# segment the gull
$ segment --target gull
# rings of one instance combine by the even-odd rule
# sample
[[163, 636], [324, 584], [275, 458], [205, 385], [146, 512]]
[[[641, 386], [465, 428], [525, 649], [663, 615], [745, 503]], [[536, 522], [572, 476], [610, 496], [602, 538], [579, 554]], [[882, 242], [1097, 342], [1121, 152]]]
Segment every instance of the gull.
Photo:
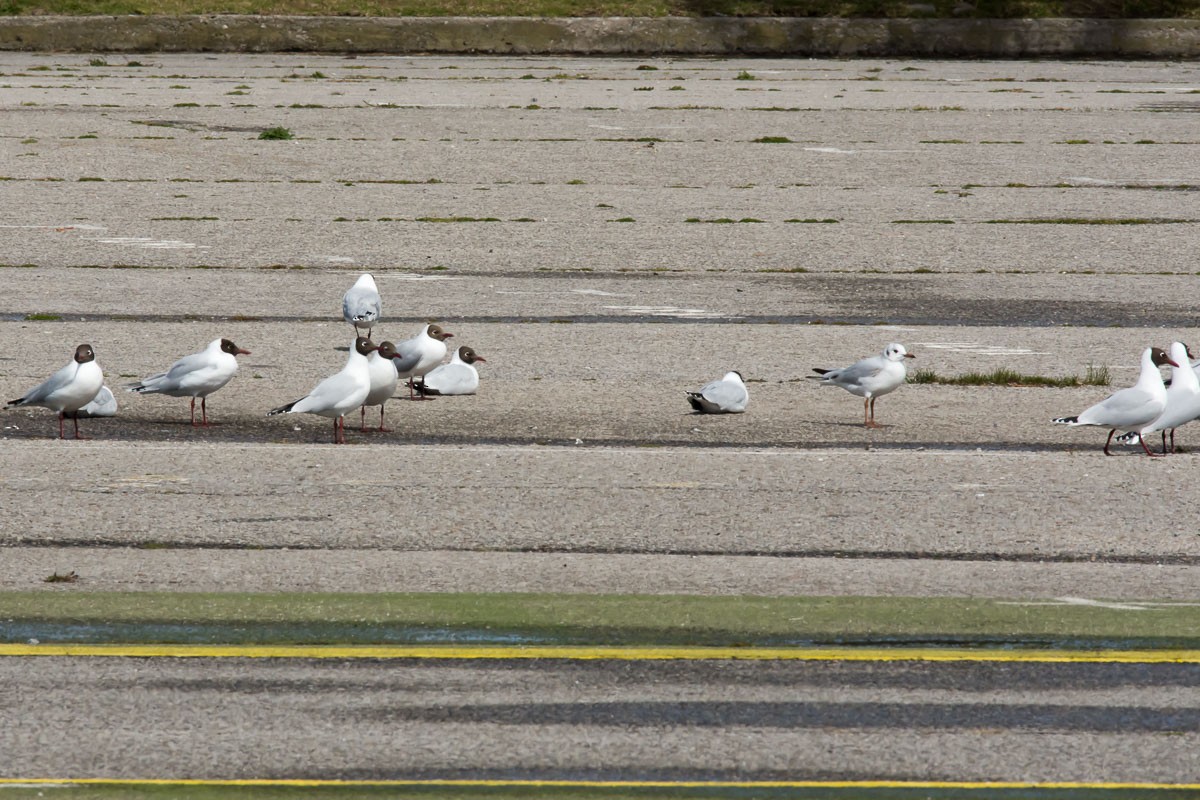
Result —
[[224, 386], [233, 378], [238, 369], [237, 355], [249, 355], [250, 351], [241, 348], [229, 339], [220, 338], [212, 340], [203, 351], [180, 358], [165, 372], [148, 377], [127, 386], [127, 391], [143, 394], [162, 394], [173, 397], [190, 397], [190, 419], [192, 426], [196, 426], [194, 415], [195, 398], [200, 397], [202, 408], [202, 424], [207, 428], [206, 397]]
[[346, 364], [340, 372], [323, 380], [305, 397], [269, 411], [267, 416], [285, 413], [309, 413], [334, 418], [334, 444], [345, 443], [344, 426], [344, 414], [363, 404], [370, 390], [370, 379], [367, 356], [378, 348], [368, 339], [359, 335], [351, 348]]
[[916, 357], [907, 352], [904, 346], [898, 343], [889, 343], [880, 355], [865, 358], [847, 367], [839, 369], [813, 369], [818, 375], [822, 385], [838, 386], [857, 396], [864, 397], [864, 426], [868, 428], [883, 427], [874, 420], [874, 409], [876, 398], [893, 391], [905, 382], [907, 371], [904, 359]]
[[379, 321], [381, 313], [381, 298], [372, 275], [368, 273], [363, 273], [356, 282], [345, 294], [343, 298], [343, 315], [346, 322], [353, 325], [357, 337], [360, 327], [366, 328], [368, 336], [374, 325]]
[[[64, 439], [64, 420], [67, 414], [76, 412], [94, 399], [103, 386], [103, 375], [100, 366], [96, 363], [94, 351], [89, 344], [81, 344], [76, 348], [72, 361], [57, 371], [46, 380], [17, 399], [9, 402], [5, 408], [10, 408], [29, 405], [43, 407], [57, 412], [60, 426], [60, 439]], [[73, 417], [76, 439], [87, 438], [79, 435], [78, 418]]]
[[479, 383], [478, 371], [473, 365], [480, 362], [487, 363], [485, 359], [468, 346], [463, 345], [455, 350], [449, 363], [440, 365], [425, 375], [418, 390], [421, 395], [468, 395], [476, 393]]
[[393, 356], [399, 379], [409, 378], [410, 400], [414, 399], [413, 392], [415, 379], [424, 376], [441, 362], [448, 350], [444, 340], [450, 338], [454, 335], [445, 331], [435, 324], [430, 324], [425, 326], [420, 334], [396, 345], [397, 356]]
[[380, 409], [380, 419], [379, 432], [391, 432], [384, 425], [384, 408], [386, 401], [392, 397], [398, 382], [398, 377], [394, 362], [395, 348], [392, 342], [384, 341], [368, 357], [368, 371], [370, 382], [370, 390], [361, 407], [360, 432], [366, 432], [365, 419], [365, 407], [378, 405]]
[[90, 402], [75, 412], [65, 412], [66, 418], [75, 419], [106, 417], [112, 417], [116, 415], [118, 407], [115, 397], [110, 388], [104, 385]]
[[[1164, 411], [1167, 401], [1167, 391], [1156, 363], [1156, 348], [1147, 347], [1142, 353], [1139, 379], [1134, 386], [1118, 391], [1076, 416], [1057, 418], [1052, 422], [1074, 426], [1098, 426], [1111, 428], [1102, 452], [1110, 456], [1109, 446], [1116, 431], [1135, 431], [1152, 422]], [[1178, 368], [1179, 363], [1164, 355], [1162, 362]], [[1148, 455], [1154, 455], [1142, 440], [1142, 447]]]
[[729, 371], [721, 379], [711, 381], [698, 390], [686, 392], [687, 400], [694, 410], [701, 413], [743, 413], [750, 398], [741, 373], [737, 371]]
[[1171, 453], [1175, 452], [1175, 429], [1200, 417], [1200, 379], [1193, 369], [1186, 346], [1179, 342], [1173, 342], [1169, 349], [1170, 360], [1179, 364], [1172, 367], [1172, 378], [1166, 389], [1166, 402], [1164, 410], [1153, 421], [1134, 432], [1118, 437], [1116, 441], [1123, 444], [1132, 444], [1140, 441], [1148, 434], [1161, 430], [1163, 441], [1163, 454], [1167, 452], [1166, 432], [1170, 429]]

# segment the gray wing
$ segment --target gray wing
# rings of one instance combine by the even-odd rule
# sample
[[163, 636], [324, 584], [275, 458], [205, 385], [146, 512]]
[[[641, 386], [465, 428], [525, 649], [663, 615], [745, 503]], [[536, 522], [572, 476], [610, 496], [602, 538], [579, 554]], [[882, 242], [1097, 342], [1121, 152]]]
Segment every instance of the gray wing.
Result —
[[724, 410], [737, 407], [745, 403], [748, 394], [745, 388], [731, 382], [720, 380], [705, 385], [700, 391], [700, 395], [707, 401]]
[[1106, 416], [1112, 416], [1116, 417], [1133, 415], [1134, 416], [1143, 411], [1156, 400], [1148, 393], [1135, 387], [1131, 387], [1117, 392], [1084, 412], [1080, 416], [1081, 422], [1094, 409], [1101, 412]]
[[478, 385], [478, 377], [476, 371], [468, 365], [455, 363], [442, 365], [429, 372], [424, 378], [423, 383], [426, 388], [440, 394], [449, 395], [473, 393]]
[[844, 383], [856, 384], [868, 379], [877, 375], [884, 369], [884, 365], [879, 357], [870, 357], [859, 361], [847, 367], [826, 373], [823, 377], [828, 380]]
[[422, 354], [418, 345], [418, 339], [404, 340], [396, 346], [396, 355], [392, 360], [401, 377], [415, 369], [421, 359]]
[[54, 373], [46, 380], [19, 398], [19, 402], [13, 401], [17, 405], [27, 405], [39, 403], [68, 382], [74, 375], [76, 365], [72, 362]]
[[343, 314], [346, 322], [373, 322], [379, 319], [381, 312], [381, 298], [378, 292], [363, 288], [353, 287], [344, 294], [343, 305]]
[[195, 370], [200, 368], [205, 364], [202, 353], [196, 353], [181, 358], [171, 365], [168, 371], [147, 377], [127, 387], [129, 391], [145, 393], [158, 393], [175, 391], [180, 388], [184, 378]]

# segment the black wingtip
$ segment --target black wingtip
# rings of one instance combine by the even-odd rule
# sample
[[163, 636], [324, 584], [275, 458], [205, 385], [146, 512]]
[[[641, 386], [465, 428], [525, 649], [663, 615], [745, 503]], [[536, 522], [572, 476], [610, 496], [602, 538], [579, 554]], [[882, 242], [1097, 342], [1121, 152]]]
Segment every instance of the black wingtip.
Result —
[[299, 400], [297, 400], [267, 412], [267, 416], [275, 415], [289, 412]]
[[822, 376], [834, 370], [831, 369], [814, 368], [811, 370], [818, 375]]
[[1070, 417], [1056, 418], [1052, 420], [1052, 422], [1062, 424], [1074, 424], [1078, 422], [1078, 416], [1072, 416]]
[[693, 392], [687, 392], [687, 399], [692, 408], [697, 411], [703, 411], [703, 407], [700, 401], [700, 394]]

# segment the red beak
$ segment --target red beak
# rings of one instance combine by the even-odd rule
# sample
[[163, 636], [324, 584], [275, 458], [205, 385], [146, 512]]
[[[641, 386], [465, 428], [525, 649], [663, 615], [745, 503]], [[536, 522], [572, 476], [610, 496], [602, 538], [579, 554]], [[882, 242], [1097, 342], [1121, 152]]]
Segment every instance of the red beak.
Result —
[[237, 348], [235, 354], [248, 355], [252, 354], [250, 353], [252, 352], [241, 348]]
[[1168, 358], [1165, 363], [1170, 365], [1174, 367], [1179, 367], [1180, 365], [1173, 360]]
[[911, 353], [906, 353], [905, 356], [907, 358], [915, 358], [915, 355]]

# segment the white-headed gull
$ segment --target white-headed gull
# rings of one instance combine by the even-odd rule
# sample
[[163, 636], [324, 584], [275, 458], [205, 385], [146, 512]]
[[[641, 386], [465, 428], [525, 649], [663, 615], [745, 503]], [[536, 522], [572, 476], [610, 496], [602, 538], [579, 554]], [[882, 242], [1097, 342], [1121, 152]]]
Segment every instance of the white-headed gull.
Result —
[[75, 412], [65, 412], [66, 418], [77, 419], [107, 417], [114, 417], [118, 410], [118, 405], [115, 397], [109, 387], [103, 385], [94, 398], [87, 404]]
[[720, 379], [712, 381], [696, 391], [686, 391], [687, 400], [693, 409], [701, 413], [743, 413], [748, 403], [749, 397], [741, 372], [729, 371]]
[[479, 363], [486, 363], [486, 359], [479, 355], [470, 347], [465, 345], [455, 349], [449, 362], [438, 366], [424, 376], [422, 383], [416, 388], [421, 395], [439, 396], [452, 395], [470, 395], [475, 393], [479, 384], [479, 376], [474, 364]]
[[[64, 421], [67, 413], [76, 412], [92, 401], [103, 386], [103, 375], [100, 366], [96, 363], [94, 351], [89, 344], [81, 344], [76, 349], [71, 362], [51, 375], [48, 379], [19, 398], [8, 403], [5, 409], [20, 406], [39, 406], [57, 412], [60, 426], [60, 439], [65, 438]], [[74, 418], [75, 439], [87, 438], [79, 434], [78, 419]]]
[[1161, 414], [1150, 423], [1131, 433], [1116, 438], [1121, 444], [1134, 444], [1150, 433], [1161, 431], [1163, 439], [1163, 454], [1167, 452], [1166, 436], [1169, 429], [1171, 441], [1171, 452], [1175, 452], [1175, 429], [1200, 417], [1200, 377], [1194, 372], [1186, 346], [1179, 342], [1173, 342], [1169, 350], [1169, 359], [1179, 365], [1172, 367], [1172, 378], [1166, 389], [1166, 405]]
[[424, 376], [442, 362], [447, 352], [445, 340], [454, 336], [434, 323], [424, 327], [419, 335], [395, 345], [397, 354], [394, 359], [399, 379], [409, 379], [410, 399], [414, 399], [413, 392], [415, 380]]
[[381, 298], [374, 280], [371, 274], [363, 273], [354, 284], [343, 296], [343, 315], [346, 322], [354, 326], [356, 335], [358, 335], [360, 327], [366, 328], [368, 337], [374, 325], [379, 321], [381, 313]]
[[847, 367], [839, 369], [827, 369], [813, 368], [821, 381], [821, 385], [835, 385], [864, 398], [864, 426], [870, 428], [882, 427], [874, 419], [874, 408], [877, 398], [893, 391], [905, 382], [907, 374], [905, 359], [916, 357], [907, 352], [903, 344], [889, 343], [880, 355], [865, 358]]
[[267, 412], [268, 416], [286, 413], [309, 413], [334, 418], [334, 443], [345, 443], [344, 424], [344, 415], [356, 407], [360, 407], [366, 399], [370, 389], [370, 380], [367, 356], [378, 348], [369, 339], [359, 336], [351, 347], [346, 364], [340, 372], [323, 380], [307, 396]]
[[[1120, 390], [1076, 416], [1053, 419], [1055, 423], [1077, 426], [1098, 426], [1111, 428], [1102, 452], [1110, 456], [1109, 446], [1116, 431], [1134, 431], [1154, 421], [1166, 409], [1167, 391], [1158, 368], [1155, 351], [1161, 349], [1148, 347], [1142, 353], [1139, 379], [1134, 386]], [[1164, 357], [1162, 363], [1179, 366], [1171, 357]], [[1142, 447], [1148, 455], [1154, 455], [1142, 440]]]
[[370, 382], [369, 392], [361, 407], [360, 432], [366, 432], [365, 419], [365, 407], [378, 405], [380, 409], [380, 417], [379, 432], [390, 432], [384, 426], [384, 408], [386, 401], [393, 396], [398, 382], [398, 375], [392, 358], [395, 354], [395, 348], [392, 342], [384, 341], [368, 357], [368, 371]]
[[207, 427], [206, 397], [224, 386], [234, 377], [238, 369], [237, 355], [249, 355], [250, 351], [240, 348], [232, 340], [220, 338], [212, 340], [203, 351], [180, 358], [166, 371], [143, 379], [126, 387], [128, 391], [143, 394], [163, 394], [173, 397], [190, 397], [191, 425], [196, 426], [194, 415], [195, 398], [200, 397], [202, 408], [202, 424]]

